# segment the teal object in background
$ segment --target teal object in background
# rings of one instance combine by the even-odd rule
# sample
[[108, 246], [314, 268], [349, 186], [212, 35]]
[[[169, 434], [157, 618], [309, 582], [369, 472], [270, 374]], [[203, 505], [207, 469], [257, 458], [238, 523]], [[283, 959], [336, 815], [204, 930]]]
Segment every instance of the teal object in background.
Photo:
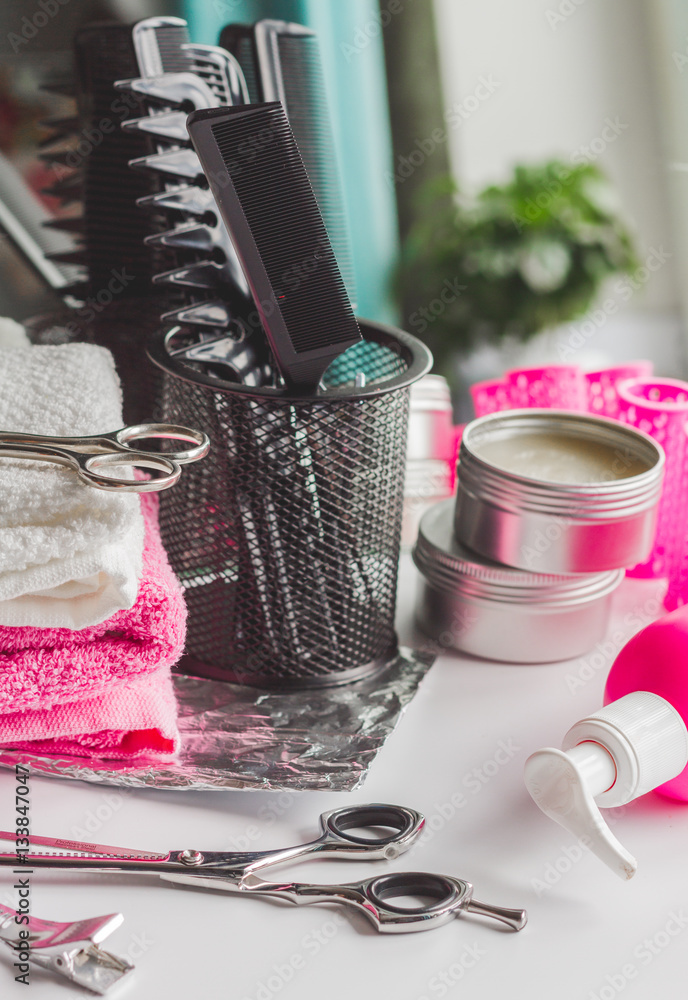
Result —
[[379, 4], [374, 0], [184, 0], [183, 15], [188, 20], [191, 37], [196, 42], [216, 44], [221, 30], [228, 22], [249, 23], [266, 18], [297, 22], [312, 28], [319, 36], [349, 222], [358, 295], [358, 315], [380, 321], [398, 322], [398, 314], [391, 292], [391, 277], [398, 255], [398, 229], [395, 192], [389, 179], [392, 175], [392, 152]]

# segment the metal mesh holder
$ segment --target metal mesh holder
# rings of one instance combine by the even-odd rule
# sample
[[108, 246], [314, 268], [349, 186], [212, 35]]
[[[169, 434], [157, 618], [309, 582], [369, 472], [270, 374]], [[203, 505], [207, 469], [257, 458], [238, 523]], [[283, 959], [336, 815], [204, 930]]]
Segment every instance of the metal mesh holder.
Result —
[[[189, 613], [187, 653], [179, 667], [183, 672], [263, 687], [300, 687], [347, 682], [368, 675], [390, 662], [398, 652], [394, 621], [405, 468], [410, 384], [427, 372], [433, 362], [427, 349], [410, 335], [375, 323], [360, 323], [364, 339], [336, 360], [325, 373], [325, 389], [314, 399], [298, 399], [273, 388], [253, 389], [210, 378], [167, 354], [164, 334], [155, 336], [149, 355], [163, 370], [162, 419], [201, 428], [211, 436], [211, 453], [204, 461], [186, 468], [176, 489], [161, 496], [161, 532], [171, 563], [184, 587]], [[365, 387], [355, 386], [356, 375], [365, 373]]]

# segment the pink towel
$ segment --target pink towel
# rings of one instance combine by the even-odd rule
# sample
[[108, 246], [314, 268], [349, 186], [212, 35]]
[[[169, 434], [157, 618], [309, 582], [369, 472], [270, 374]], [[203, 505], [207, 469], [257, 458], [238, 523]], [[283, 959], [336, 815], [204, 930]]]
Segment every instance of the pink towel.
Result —
[[103, 623], [80, 630], [0, 627], [0, 744], [33, 751], [126, 759], [144, 756], [169, 757], [180, 747], [170, 669], [183, 651], [186, 613], [181, 587], [174, 576], [161, 543], [157, 521], [157, 497], [149, 494], [141, 496], [145, 527], [143, 572], [134, 606], [118, 612]]

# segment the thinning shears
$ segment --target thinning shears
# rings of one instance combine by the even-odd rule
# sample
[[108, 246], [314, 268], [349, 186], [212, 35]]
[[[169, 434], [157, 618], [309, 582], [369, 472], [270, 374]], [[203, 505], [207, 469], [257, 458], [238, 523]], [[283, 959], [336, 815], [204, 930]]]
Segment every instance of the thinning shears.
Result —
[[[25, 863], [33, 869], [44, 868], [100, 873], [115, 871], [158, 876], [163, 880], [201, 888], [280, 898], [294, 904], [339, 903], [363, 913], [383, 934], [426, 930], [442, 925], [466, 911], [494, 918], [519, 931], [527, 923], [525, 910], [496, 907], [473, 900], [473, 885], [459, 878], [427, 873], [392, 873], [343, 884], [320, 884], [264, 881], [259, 874], [267, 869], [309, 857], [354, 860], [394, 859], [410, 848], [424, 828], [424, 816], [413, 810], [395, 805], [375, 804], [336, 809], [320, 815], [321, 835], [311, 842], [284, 850], [230, 853], [183, 850], [160, 854], [33, 836], [23, 838], [27, 843], [76, 852], [80, 854], [28, 853], [28, 845], [20, 849], [21, 838], [15, 842]], [[389, 901], [411, 896], [429, 899], [430, 903], [409, 907]], [[17, 867], [18, 853], [0, 854], [0, 865]], [[15, 841], [15, 834], [0, 832], [0, 839]]]
[[[169, 424], [146, 423], [127, 427], [113, 432], [81, 437], [69, 437], [49, 436], [11, 432], [0, 432], [0, 458], [5, 457], [43, 461], [64, 466], [75, 471], [84, 484], [111, 492], [157, 492], [171, 488], [179, 479], [182, 465], [197, 461], [208, 453], [210, 442], [205, 433], [186, 427]], [[179, 450], [159, 452], [135, 448], [136, 443], [144, 441], [180, 442], [187, 446]], [[120, 478], [107, 472], [123, 468], [153, 470], [159, 475], [149, 478]]]

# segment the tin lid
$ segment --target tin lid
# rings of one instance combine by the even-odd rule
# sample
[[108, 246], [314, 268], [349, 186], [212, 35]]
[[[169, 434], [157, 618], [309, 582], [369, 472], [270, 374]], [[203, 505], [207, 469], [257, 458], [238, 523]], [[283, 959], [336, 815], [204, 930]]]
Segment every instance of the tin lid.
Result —
[[[579, 518], [611, 519], [655, 506], [661, 488], [665, 459], [663, 449], [648, 435], [615, 420], [574, 412], [543, 409], [526, 409], [494, 413], [474, 421], [464, 430], [459, 459], [464, 487], [482, 500], [512, 509]], [[609, 467], [595, 477], [580, 480], [551, 477], [535, 461], [529, 468], [521, 456], [520, 468], [511, 463], [521, 440], [554, 438], [554, 446], [569, 440], [572, 445], [602, 449], [609, 459]], [[506, 458], [493, 458], [494, 448], [501, 445]]]
[[450, 498], [433, 506], [422, 518], [413, 557], [415, 564], [428, 581], [440, 589], [452, 592], [461, 592], [464, 596], [513, 603], [544, 604], [548, 606], [568, 605], [599, 598], [616, 589], [624, 575], [624, 570], [605, 571], [601, 573], [566, 575], [542, 574], [509, 567], [475, 553], [457, 540], [453, 530], [454, 516], [454, 501]]

